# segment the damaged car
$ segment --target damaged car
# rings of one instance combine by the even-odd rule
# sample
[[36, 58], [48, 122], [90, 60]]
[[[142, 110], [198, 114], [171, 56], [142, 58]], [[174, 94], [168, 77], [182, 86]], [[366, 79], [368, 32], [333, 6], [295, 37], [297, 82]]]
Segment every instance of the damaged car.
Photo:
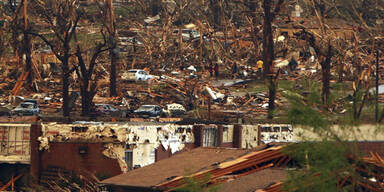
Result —
[[121, 79], [125, 81], [145, 81], [155, 78], [151, 75], [149, 75], [146, 71], [139, 69], [130, 69], [132, 70], [128, 70], [128, 71], [121, 74]]
[[185, 114], [186, 110], [181, 104], [175, 103], [171, 103], [173, 104], [168, 104], [164, 106], [163, 112], [167, 115], [165, 116], [172, 117], [177, 117]]
[[134, 114], [143, 117], [158, 117], [163, 115], [163, 112], [161, 107], [157, 105], [143, 105], [138, 108], [138, 109], [134, 111]]
[[0, 116], [10, 116], [11, 114], [11, 109], [8, 108], [10, 107], [4, 106], [0, 106]]
[[126, 117], [127, 114], [125, 110], [121, 110], [115, 107], [110, 104], [95, 104], [95, 111], [97, 114], [98, 115], [104, 116], [121, 117]]
[[37, 115], [40, 113], [40, 109], [37, 105], [36, 103], [28, 102], [21, 102], [16, 108], [12, 110], [12, 113], [16, 115], [28, 116]]

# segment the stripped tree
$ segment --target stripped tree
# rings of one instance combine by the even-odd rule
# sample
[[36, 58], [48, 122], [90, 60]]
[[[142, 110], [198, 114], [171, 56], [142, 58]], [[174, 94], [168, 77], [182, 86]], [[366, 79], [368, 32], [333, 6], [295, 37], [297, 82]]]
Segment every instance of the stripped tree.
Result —
[[110, 96], [117, 96], [117, 69], [119, 61], [119, 50], [117, 46], [117, 35], [116, 24], [115, 20], [114, 9], [112, 0], [103, 0], [99, 7], [101, 9], [102, 17], [101, 15], [103, 27], [105, 28], [108, 34], [108, 44], [109, 48], [110, 64]]
[[[46, 31], [42, 31], [38, 32], [33, 31], [29, 32], [30, 34], [38, 37], [46, 43], [50, 47], [52, 51], [55, 55], [61, 62], [62, 76], [62, 91], [63, 103], [62, 107], [64, 116], [69, 117], [70, 113], [69, 102], [70, 102], [69, 95], [69, 89], [70, 85], [69, 78], [74, 69], [70, 69], [69, 61], [71, 56], [73, 55], [71, 44], [74, 36], [75, 30], [81, 17], [81, 14], [78, 14], [78, 0], [46, 0], [44, 1], [39, 1], [34, 4], [34, 8], [30, 10], [36, 11], [36, 14], [39, 15], [44, 22], [47, 27], [48, 27]], [[53, 30], [53, 34], [49, 32]]]
[[[92, 101], [97, 92], [97, 85], [98, 81], [102, 76], [99, 72], [95, 72], [97, 67], [98, 59], [102, 53], [108, 50], [107, 42], [106, 37], [103, 31], [100, 31], [104, 39], [100, 42], [96, 42], [94, 47], [90, 48], [89, 47], [81, 46], [81, 44], [86, 44], [79, 41], [75, 32], [74, 40], [75, 39], [77, 45], [75, 54], [77, 58], [78, 62], [78, 66], [76, 68], [76, 72], [80, 80], [80, 92], [82, 100], [82, 115], [85, 116], [90, 115], [92, 108]], [[88, 52], [92, 52], [91, 53], [90, 57], [91, 59], [87, 61], [84, 57]]]
[[[27, 10], [28, 0], [23, 0], [18, 3], [15, 1], [8, 1], [8, 4], [1, 9], [2, 15], [7, 19], [9, 23], [7, 26], [7, 32], [11, 34], [10, 43], [19, 60], [24, 60], [25, 65], [24, 66], [24, 72], [28, 72], [28, 76], [27, 79], [30, 84], [33, 80], [32, 71], [32, 63], [31, 52], [32, 48], [31, 39], [29, 32], [31, 29], [29, 20], [27, 14]], [[3, 36], [3, 38], [7, 36]]]
[[263, 23], [263, 57], [264, 63], [263, 67], [264, 73], [268, 86], [269, 91], [268, 114], [268, 118], [273, 118], [273, 113], [275, 109], [275, 103], [277, 84], [276, 83], [278, 73], [274, 76], [273, 67], [273, 61], [275, 56], [274, 53], [274, 46], [273, 37], [272, 24], [277, 14], [279, 14], [281, 7], [285, 0], [278, 0], [275, 4], [274, 8], [272, 7], [274, 3], [270, 0], [264, 0], [263, 3], [264, 20]]

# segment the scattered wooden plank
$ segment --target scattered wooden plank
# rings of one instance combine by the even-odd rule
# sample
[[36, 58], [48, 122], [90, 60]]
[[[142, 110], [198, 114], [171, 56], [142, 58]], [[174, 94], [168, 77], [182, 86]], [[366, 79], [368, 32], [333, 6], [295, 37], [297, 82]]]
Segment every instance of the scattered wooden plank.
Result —
[[19, 95], [18, 94], [20, 90], [27, 78], [29, 74], [29, 72], [23, 72], [22, 75], [21, 74], [13, 89], [11, 92], [13, 96]]
[[19, 174], [19, 175], [15, 177], [11, 177], [13, 178], [6, 184], [0, 188], [0, 191], [5, 191], [9, 186], [14, 185], [14, 182], [18, 180], [23, 174]]

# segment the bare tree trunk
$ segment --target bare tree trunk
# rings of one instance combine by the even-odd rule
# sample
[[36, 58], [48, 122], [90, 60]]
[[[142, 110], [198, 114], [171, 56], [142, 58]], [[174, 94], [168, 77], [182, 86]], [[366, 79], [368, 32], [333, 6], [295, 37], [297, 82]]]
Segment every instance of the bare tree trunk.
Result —
[[118, 60], [117, 54], [115, 53], [116, 49], [116, 46], [115, 39], [111, 41], [114, 41], [111, 48], [110, 53], [111, 60], [110, 71], [110, 96], [112, 97], [117, 96], [117, 85], [116, 80], [117, 76], [116, 72], [116, 68]]
[[78, 75], [82, 77], [81, 80], [80, 86], [81, 98], [82, 106], [81, 104], [82, 110], [82, 116], [87, 116], [91, 110], [90, 108], [91, 108], [92, 99], [90, 97], [89, 85], [92, 73], [90, 73], [86, 70], [86, 66], [82, 57], [81, 54], [81, 53], [79, 46], [76, 54], [78, 58], [79, 66], [80, 66], [81, 74], [78, 70]]
[[269, 94], [268, 111], [268, 119], [272, 119], [273, 117], [273, 113], [275, 109], [275, 105], [276, 91], [276, 86], [277, 88], [276, 84], [273, 79], [273, 76], [271, 76], [268, 78], [269, 84]]
[[323, 104], [327, 104], [329, 102], [330, 90], [330, 74], [332, 51], [332, 47], [329, 41], [328, 43], [328, 49], [326, 57], [325, 55], [325, 60], [321, 63], [322, 69], [322, 85], [323, 83], [322, 92], [322, 100]]
[[181, 23], [179, 27], [178, 30], [179, 28], [178, 39], [178, 54], [179, 62], [177, 66], [179, 67], [183, 66], [183, 53], [182, 55], [183, 51], [182, 53], [183, 49], [183, 44], [182, 29], [182, 25]]
[[221, 17], [220, 12], [221, 10], [220, 9], [219, 0], [210, 0], [210, 4], [212, 8], [214, 23], [214, 25], [217, 29], [217, 27], [221, 26], [221, 20], [222, 22], [220, 15]]
[[[63, 101], [62, 110], [63, 108], [63, 114], [65, 117], [69, 117], [70, 116], [69, 101], [69, 66], [68, 61], [69, 63], [69, 57], [68, 52], [65, 53], [63, 62], [62, 63], [62, 75], [63, 87], [62, 91]], [[69, 50], [69, 47], [68, 49], [65, 50]]]
[[28, 33], [29, 28], [28, 24], [27, 7], [28, 0], [24, 0], [23, 5], [23, 12], [24, 22], [23, 41], [23, 51], [26, 57], [25, 64], [25, 71], [28, 72], [29, 72], [27, 79], [27, 80], [29, 84], [33, 81], [32, 68], [31, 49], [31, 42], [30, 37]]
[[375, 117], [377, 123], [379, 120], [379, 102], [378, 100], [379, 96], [379, 92], [378, 94], [379, 90], [379, 50], [377, 50], [376, 57], [376, 83], [375, 81], [376, 87], [376, 96], [375, 94], [376, 98], [375, 111]]
[[254, 46], [255, 63], [258, 59], [259, 53], [259, 49], [257, 35], [259, 31], [258, 31], [256, 27], [257, 25], [256, 20], [257, 22], [256, 8], [257, 10], [257, 1], [250, 1], [249, 4], [252, 16], [252, 25], [251, 29], [252, 31], [252, 35], [251, 35]]
[[90, 94], [88, 90], [89, 82], [88, 78], [84, 78], [83, 83], [82, 87], [81, 85], [81, 89], [82, 107], [82, 116], [86, 116], [90, 114], [91, 108], [92, 99], [90, 98]]
[[339, 66], [338, 71], [338, 81], [339, 83], [343, 82], [343, 70], [344, 66], [342, 61], [339, 59], [338, 64], [338, 68]]
[[118, 60], [116, 40], [116, 35], [115, 22], [113, 10], [112, 0], [108, 0], [108, 4], [110, 24], [109, 34], [110, 36], [110, 56], [111, 60], [110, 73], [110, 96], [112, 97], [117, 96], [117, 85], [116, 80], [117, 78], [116, 71]]
[[273, 79], [273, 73], [272, 68], [274, 56], [273, 40], [272, 27], [271, 0], [264, 0], [263, 4], [264, 8], [264, 12], [263, 37], [263, 44], [264, 76], [266, 78], [268, 78], [269, 97], [268, 114], [268, 118], [271, 119], [273, 118], [273, 112], [275, 108], [275, 107], [276, 85]]
[[28, 72], [29, 72], [29, 74], [27, 78], [28, 83], [31, 83], [33, 81], [32, 66], [31, 49], [31, 42], [30, 37], [27, 31], [24, 31], [24, 41], [23, 45], [24, 47], [24, 51], [23, 49], [26, 58], [25, 61], [25, 71]]
[[203, 35], [201, 27], [201, 25], [199, 25], [199, 35], [200, 33], [199, 42], [200, 40], [199, 45], [199, 64], [201, 68], [202, 71], [205, 71], [203, 64], [203, 57], [202, 59], [203, 55]]

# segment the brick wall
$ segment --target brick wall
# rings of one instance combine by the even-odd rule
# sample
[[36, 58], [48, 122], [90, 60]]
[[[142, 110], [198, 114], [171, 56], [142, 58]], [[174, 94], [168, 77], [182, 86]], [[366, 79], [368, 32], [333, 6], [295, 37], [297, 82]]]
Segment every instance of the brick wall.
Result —
[[233, 138], [233, 147], [236, 148], [241, 148], [242, 146], [242, 126], [240, 125], [234, 125]]
[[31, 124], [30, 133], [30, 140], [31, 138], [30, 145], [30, 153], [31, 157], [29, 158], [31, 159], [30, 166], [31, 164], [30, 170], [30, 174], [34, 179], [38, 179], [39, 177], [39, 173], [41, 168], [39, 148], [39, 143], [38, 138], [41, 134], [41, 124], [36, 122]]
[[[42, 171], [46, 169], [51, 166], [55, 167], [59, 167], [67, 170], [74, 171], [81, 174], [85, 174], [89, 173], [93, 174], [97, 176], [109, 177], [117, 175], [122, 173], [119, 165], [117, 160], [109, 158], [103, 155], [102, 152], [104, 149], [103, 143], [50, 143], [50, 147], [49, 151], [45, 151], [41, 152], [41, 169]], [[88, 151], [84, 154], [79, 154], [79, 147]]]

